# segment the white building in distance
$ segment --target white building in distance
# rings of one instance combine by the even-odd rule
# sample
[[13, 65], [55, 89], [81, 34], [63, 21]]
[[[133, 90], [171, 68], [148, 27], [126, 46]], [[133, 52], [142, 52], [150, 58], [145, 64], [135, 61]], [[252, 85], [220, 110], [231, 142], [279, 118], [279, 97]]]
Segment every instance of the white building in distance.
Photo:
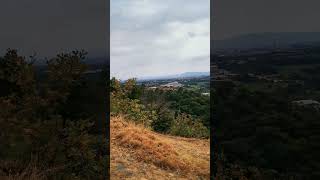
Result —
[[160, 87], [169, 88], [176, 88], [183, 87], [183, 84], [180, 83], [176, 81], [174, 82], [168, 83], [160, 86]]

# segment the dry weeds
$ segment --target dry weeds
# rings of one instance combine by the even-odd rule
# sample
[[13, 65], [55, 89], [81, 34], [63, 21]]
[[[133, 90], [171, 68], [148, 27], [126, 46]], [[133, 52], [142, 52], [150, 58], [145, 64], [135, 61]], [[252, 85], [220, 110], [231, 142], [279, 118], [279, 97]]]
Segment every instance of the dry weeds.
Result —
[[209, 144], [209, 140], [205, 140], [190, 138], [184, 138], [159, 134], [151, 131], [143, 127], [130, 122], [125, 121], [122, 117], [111, 117], [111, 174], [112, 179], [158, 179], [158, 177], [163, 177], [160, 179], [209, 179], [210, 170], [209, 169], [209, 158], [210, 154]]

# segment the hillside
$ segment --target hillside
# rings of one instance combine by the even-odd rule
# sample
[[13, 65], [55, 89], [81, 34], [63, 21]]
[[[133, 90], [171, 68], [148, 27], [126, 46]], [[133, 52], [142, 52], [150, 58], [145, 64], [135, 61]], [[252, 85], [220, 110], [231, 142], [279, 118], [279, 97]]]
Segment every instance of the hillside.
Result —
[[124, 120], [120, 115], [119, 117], [112, 117], [110, 122], [111, 134], [111, 171], [111, 179], [209, 179], [210, 170], [209, 166], [210, 154], [210, 145], [209, 140], [190, 138], [185, 138], [165, 135], [154, 132], [143, 127]]
[[287, 47], [285, 48], [291, 47], [298, 44], [305, 45], [315, 45], [319, 43], [320, 39], [320, 32], [267, 32], [265, 33], [258, 33], [246, 34], [233, 37], [227, 39], [219, 40], [213, 40], [213, 45], [215, 50], [220, 49], [243, 49], [262, 48]]

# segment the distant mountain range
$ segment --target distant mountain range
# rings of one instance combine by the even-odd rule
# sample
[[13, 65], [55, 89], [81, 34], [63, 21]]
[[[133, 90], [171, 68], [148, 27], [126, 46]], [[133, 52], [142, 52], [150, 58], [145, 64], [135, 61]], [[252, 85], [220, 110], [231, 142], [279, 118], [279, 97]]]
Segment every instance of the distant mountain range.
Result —
[[184, 73], [172, 75], [158, 76], [147, 76], [138, 78], [138, 80], [149, 80], [166, 79], [175, 79], [182, 78], [180, 79], [187, 78], [194, 78], [199, 77], [210, 76], [210, 72], [186, 72]]
[[320, 45], [320, 32], [277, 32], [273, 33], [257, 33], [242, 35], [222, 40], [212, 40], [212, 47], [214, 51], [219, 50], [237, 49], [241, 50], [242, 49], [265, 48], [286, 48], [291, 47], [297, 45]]

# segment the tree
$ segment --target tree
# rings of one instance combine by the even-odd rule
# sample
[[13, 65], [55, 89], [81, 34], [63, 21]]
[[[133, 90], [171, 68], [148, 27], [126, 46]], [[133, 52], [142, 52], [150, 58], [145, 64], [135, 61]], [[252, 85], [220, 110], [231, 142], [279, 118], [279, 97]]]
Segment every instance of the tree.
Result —
[[121, 84], [119, 80], [117, 80], [114, 76], [110, 81], [110, 92], [116, 95], [119, 94], [121, 94]]
[[25, 57], [21, 56], [18, 55], [17, 50], [8, 49], [4, 57], [0, 58], [0, 82], [1, 88], [0, 95], [2, 96], [6, 96], [10, 94], [13, 95], [22, 96], [28, 93], [34, 93], [35, 87], [35, 77], [34, 70], [32, 66], [32, 64], [27, 62]]
[[[48, 78], [41, 81], [35, 78], [35, 66], [23, 57], [18, 55], [17, 50], [8, 50], [4, 57], [0, 57], [0, 83], [1, 87], [0, 106], [0, 127], [2, 127], [0, 134], [0, 176], [4, 177], [23, 172], [30, 173], [26, 167], [30, 166], [34, 167], [50, 180], [53, 176], [48, 174], [48, 169], [54, 169], [54, 178], [63, 179], [96, 179], [102, 175], [104, 171], [105, 154], [98, 154], [102, 149], [106, 148], [106, 144], [102, 144], [103, 134], [92, 133], [97, 129], [93, 126], [97, 123], [93, 120], [92, 113], [72, 121], [67, 121], [72, 117], [76, 117], [82, 109], [77, 109], [81, 105], [86, 104], [86, 100], [82, 96], [87, 89], [79, 92], [79, 87], [82, 87], [83, 83], [82, 78], [85, 70], [85, 66], [82, 61], [85, 57], [83, 51], [76, 51], [59, 55], [48, 62]], [[70, 111], [71, 109], [76, 109], [75, 111]]]
[[130, 99], [139, 99], [141, 95], [142, 91], [140, 87], [137, 85], [137, 81], [136, 78], [131, 78], [133, 79], [129, 79], [125, 82], [124, 87], [124, 92], [127, 98], [128, 97]]

